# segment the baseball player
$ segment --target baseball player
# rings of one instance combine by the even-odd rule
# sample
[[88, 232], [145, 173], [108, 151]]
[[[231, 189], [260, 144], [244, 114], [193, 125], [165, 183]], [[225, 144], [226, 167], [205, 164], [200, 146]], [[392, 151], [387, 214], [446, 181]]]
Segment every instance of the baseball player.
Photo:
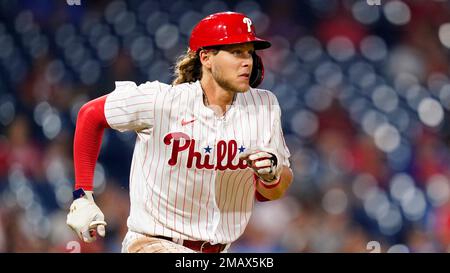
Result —
[[210, 15], [200, 21], [193, 29], [186, 54], [179, 59], [176, 65], [176, 78], [171, 85], [155, 81], [138, 85], [133, 82], [117, 82], [113, 92], [88, 102], [80, 110], [77, 120], [74, 143], [75, 186], [74, 197], [66, 223], [86, 242], [94, 241], [97, 235], [104, 236], [106, 223], [103, 214], [93, 199], [93, 176], [104, 129], [109, 128], [121, 131], [134, 130], [137, 135], [131, 167], [130, 180], [130, 214], [127, 221], [128, 231], [122, 245], [122, 252], [202, 252], [213, 253], [226, 252], [232, 242], [239, 238], [248, 223], [255, 200], [266, 201], [281, 198], [293, 179], [289, 161], [290, 153], [284, 141], [280, 119], [281, 111], [276, 97], [269, 91], [255, 88], [263, 81], [264, 69], [260, 58], [254, 51], [269, 48], [270, 43], [255, 36], [255, 29], [251, 20], [242, 13], [224, 12]]

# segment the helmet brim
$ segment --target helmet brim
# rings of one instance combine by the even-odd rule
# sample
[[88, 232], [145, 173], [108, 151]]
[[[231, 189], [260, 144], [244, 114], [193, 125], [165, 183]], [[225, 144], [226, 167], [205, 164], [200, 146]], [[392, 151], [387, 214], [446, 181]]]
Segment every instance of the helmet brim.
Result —
[[202, 44], [203, 46], [199, 46], [190, 44], [190, 50], [194, 52], [198, 52], [199, 49], [204, 48], [220, 46], [238, 44], [249, 43], [253, 43], [254, 45], [254, 49], [257, 50], [261, 50], [269, 48], [271, 45], [271, 43], [265, 40], [255, 37], [249, 37], [246, 35], [241, 35], [243, 36], [238, 36], [231, 39], [227, 37], [219, 41], [210, 41], [209, 38], [205, 37], [196, 37], [197, 41], [202, 41], [198, 44]]
[[256, 38], [248, 41], [234, 42], [229, 41], [231, 42], [220, 44], [223, 45], [231, 45], [249, 43], [253, 43], [255, 51], [256, 50], [262, 50], [271, 47], [271, 43], [265, 40], [259, 39], [260, 38]]
[[253, 41], [254, 45], [254, 49], [257, 50], [261, 50], [266, 49], [270, 47], [271, 47], [271, 43], [265, 40], [263, 40], [258, 38], [257, 37], [255, 41]]

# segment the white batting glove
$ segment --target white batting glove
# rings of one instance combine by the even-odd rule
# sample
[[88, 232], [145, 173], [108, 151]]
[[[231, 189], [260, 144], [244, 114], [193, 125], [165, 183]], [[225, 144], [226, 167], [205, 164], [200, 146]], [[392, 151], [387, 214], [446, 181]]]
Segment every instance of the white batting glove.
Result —
[[107, 224], [104, 220], [104, 215], [97, 205], [95, 204], [92, 191], [85, 191], [83, 196], [78, 198], [74, 200], [70, 207], [70, 211], [67, 216], [67, 225], [72, 228], [77, 235], [85, 242], [91, 243], [96, 240], [96, 234], [97, 234], [103, 237], [105, 236], [105, 227]]
[[249, 149], [248, 151], [244, 152], [239, 156], [241, 160], [246, 160], [248, 165], [252, 168], [256, 175], [267, 184], [276, 183], [280, 177], [282, 166], [279, 161], [279, 157], [274, 149], [268, 148], [257, 148], [253, 149]]

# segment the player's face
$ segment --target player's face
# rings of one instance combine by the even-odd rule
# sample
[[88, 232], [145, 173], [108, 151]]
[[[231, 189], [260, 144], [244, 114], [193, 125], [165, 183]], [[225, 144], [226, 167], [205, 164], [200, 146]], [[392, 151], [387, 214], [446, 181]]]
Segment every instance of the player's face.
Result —
[[245, 43], [235, 45], [223, 46], [213, 58], [212, 61], [211, 72], [214, 79], [220, 86], [226, 90], [237, 92], [246, 92], [249, 88], [249, 81], [253, 63], [252, 54], [254, 51], [254, 47], [252, 43]]

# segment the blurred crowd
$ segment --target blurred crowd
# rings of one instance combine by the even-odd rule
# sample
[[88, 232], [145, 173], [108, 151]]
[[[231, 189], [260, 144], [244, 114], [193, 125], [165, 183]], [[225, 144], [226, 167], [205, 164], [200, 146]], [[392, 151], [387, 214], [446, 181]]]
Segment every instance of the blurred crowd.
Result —
[[0, 1], [0, 252], [120, 252], [121, 242], [127, 230], [126, 221], [129, 209], [128, 178], [135, 135], [106, 130], [94, 181], [97, 203], [104, 213], [108, 224], [106, 237], [92, 244], [82, 244], [65, 223], [74, 183], [72, 152], [73, 135], [78, 109], [87, 101], [112, 91], [118, 80], [171, 82], [174, 60], [186, 50], [190, 32], [195, 23], [208, 14], [219, 11], [232, 10], [246, 13], [254, 22], [258, 35], [270, 40], [274, 46], [260, 53], [267, 71], [261, 88], [272, 90], [276, 94], [282, 108], [283, 130], [292, 155], [290, 163], [296, 177], [287, 195], [280, 200], [255, 204], [254, 213], [243, 236], [230, 248], [229, 252], [450, 252], [450, 134], [448, 116], [450, 109], [450, 2], [445, 0], [381, 0], [379, 5], [370, 5], [378, 1], [352, 0], [297, 0], [229, 1], [213, 0], [89, 1], [23, 0], [19, 1]]

